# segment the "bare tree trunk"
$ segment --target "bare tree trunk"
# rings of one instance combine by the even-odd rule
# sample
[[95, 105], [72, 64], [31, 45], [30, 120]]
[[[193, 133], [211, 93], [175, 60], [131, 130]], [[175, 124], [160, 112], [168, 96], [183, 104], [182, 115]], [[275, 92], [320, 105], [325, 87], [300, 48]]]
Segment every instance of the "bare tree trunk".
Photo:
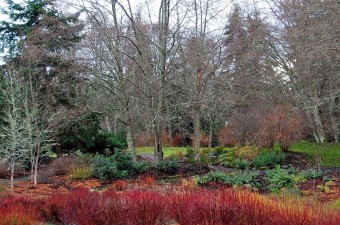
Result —
[[41, 146], [40, 145], [40, 136], [38, 133], [37, 138], [37, 152], [35, 160], [34, 171], [34, 185], [37, 185], [38, 184], [37, 180], [38, 172], [38, 168], [40, 157]]
[[157, 111], [155, 117], [154, 127], [155, 143], [154, 156], [155, 160], [157, 163], [163, 160], [163, 152], [162, 133], [162, 119], [161, 117], [162, 113], [163, 95], [163, 90], [160, 90], [161, 93], [160, 94], [158, 101]]
[[117, 117], [115, 117], [114, 122], [114, 134], [117, 135]]
[[326, 137], [322, 121], [321, 120], [321, 119], [318, 106], [315, 106], [313, 114], [314, 114], [314, 118], [316, 129], [317, 134], [319, 138], [319, 140], [322, 144], [325, 141]]
[[[155, 141], [155, 145], [154, 154], [155, 160], [157, 163], [163, 160], [163, 148], [162, 150], [163, 143], [162, 145], [161, 131], [160, 122], [158, 121], [156, 121], [154, 129]], [[158, 120], [160, 119], [155, 119]]]
[[213, 130], [214, 120], [211, 116], [210, 120], [209, 129], [209, 141], [208, 146], [211, 150], [212, 146], [213, 134]]
[[12, 163], [11, 168], [11, 173], [10, 184], [10, 188], [12, 192], [14, 189], [14, 179], [15, 165], [16, 164]]
[[105, 126], [106, 124], [107, 131], [111, 133], [112, 131], [109, 120], [109, 117], [107, 116], [105, 116]]
[[194, 109], [193, 130], [194, 128], [193, 141], [193, 146], [195, 153], [195, 159], [197, 160], [199, 159], [200, 147], [200, 140], [201, 132], [200, 115], [200, 108], [196, 106]]
[[160, 58], [159, 65], [159, 87], [160, 87], [156, 109], [155, 120], [154, 124], [155, 138], [155, 145], [154, 156], [157, 163], [163, 160], [163, 146], [162, 139], [163, 123], [162, 119], [163, 113], [162, 113], [164, 101], [164, 95], [166, 83], [167, 67], [167, 56], [168, 52], [167, 45], [168, 34], [169, 30], [170, 2], [169, 0], [162, 0], [159, 13], [159, 20], [160, 28], [159, 33], [160, 49], [159, 60]]
[[138, 160], [137, 159], [137, 157], [135, 147], [135, 142], [133, 133], [132, 129], [131, 124], [129, 121], [126, 125], [127, 141], [128, 146], [128, 150], [132, 156], [134, 161]]
[[34, 181], [34, 160], [35, 159], [31, 160], [31, 175], [30, 173], [31, 178], [30, 179], [32, 184]]
[[339, 143], [339, 136], [340, 132], [339, 131], [338, 122], [336, 118], [334, 116], [335, 97], [333, 98], [332, 98], [329, 104], [329, 112], [331, 120], [331, 122], [333, 130], [334, 141], [335, 143]]
[[172, 130], [171, 117], [171, 113], [169, 108], [167, 104], [166, 108], [167, 118], [167, 122], [168, 136], [170, 143], [170, 147], [172, 144]]
[[320, 141], [320, 139], [316, 129], [315, 123], [309, 110], [305, 110], [306, 115], [308, 119], [310, 127], [312, 130], [312, 131], [315, 141], [319, 143]]

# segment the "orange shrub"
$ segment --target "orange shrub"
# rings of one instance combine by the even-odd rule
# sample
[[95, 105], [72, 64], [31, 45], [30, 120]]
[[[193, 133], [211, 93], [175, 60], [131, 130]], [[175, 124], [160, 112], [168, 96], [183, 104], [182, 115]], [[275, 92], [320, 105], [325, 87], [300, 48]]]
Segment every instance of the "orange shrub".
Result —
[[[208, 147], [209, 143], [209, 137], [204, 134], [201, 134], [200, 139], [200, 147]], [[191, 137], [191, 140], [193, 140], [194, 136], [193, 134]], [[193, 144], [193, 141], [192, 142]]]
[[258, 146], [262, 147], [273, 148], [275, 143], [279, 143], [282, 151], [288, 151], [292, 143], [305, 137], [306, 135], [306, 130], [307, 130], [302, 112], [296, 109], [290, 105], [278, 105], [273, 107], [266, 116], [262, 118], [256, 137], [256, 142]]
[[172, 146], [175, 147], [181, 147], [185, 145], [184, 139], [183, 135], [179, 134], [176, 134], [172, 140]]
[[218, 141], [219, 145], [224, 146], [235, 146], [238, 142], [237, 138], [233, 136], [232, 130], [233, 130], [232, 126], [225, 126], [227, 127], [223, 127], [219, 132], [218, 137]]
[[273, 148], [275, 143], [279, 143], [283, 151], [287, 151], [292, 143], [305, 137], [307, 133], [306, 124], [304, 120], [304, 114], [290, 105], [278, 105], [274, 106], [263, 106], [255, 108], [249, 108], [248, 110], [234, 114], [230, 119], [228, 125], [220, 130], [218, 139], [220, 145], [226, 146], [239, 144], [240, 145], [245, 145], [254, 144], [260, 147], [269, 148]]
[[114, 183], [112, 183], [111, 187], [114, 189], [118, 191], [122, 191], [127, 189], [129, 183], [127, 181], [123, 180], [119, 180], [115, 181]]
[[[154, 146], [155, 139], [155, 135], [151, 132], [143, 132], [135, 135], [135, 142], [137, 147]], [[161, 136], [162, 140], [163, 146], [171, 146], [172, 142], [172, 136], [171, 138], [169, 132], [165, 131], [163, 131]]]

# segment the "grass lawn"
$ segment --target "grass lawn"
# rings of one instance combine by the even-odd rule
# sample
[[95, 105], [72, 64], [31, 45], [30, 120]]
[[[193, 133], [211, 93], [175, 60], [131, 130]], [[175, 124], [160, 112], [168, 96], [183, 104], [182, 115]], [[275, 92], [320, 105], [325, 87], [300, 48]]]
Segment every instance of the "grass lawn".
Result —
[[[177, 152], [182, 152], [184, 155], [186, 152], [186, 150], [190, 147], [163, 147], [164, 158], [165, 157], [167, 157], [171, 155], [171, 154], [175, 154]], [[136, 148], [137, 154], [147, 153], [152, 154], [154, 153], [154, 147], [138, 147]]]
[[314, 159], [315, 160], [317, 156], [319, 156], [321, 160], [321, 165], [327, 166], [331, 166], [340, 167], [340, 144], [328, 143], [317, 143], [304, 141], [300, 141], [296, 143], [291, 147], [291, 151], [296, 152], [303, 153], [309, 155], [312, 160]]
[[[327, 166], [331, 166], [340, 167], [340, 144], [328, 143], [319, 143], [304, 141], [299, 141], [291, 147], [290, 151], [295, 152], [306, 154], [310, 156], [310, 160], [315, 162], [318, 157], [321, 159], [321, 165]], [[181, 152], [185, 154], [187, 149], [191, 147], [163, 147], [164, 157], [167, 157], [177, 152]], [[146, 153], [153, 154], [154, 147], [137, 147], [137, 153], [139, 154]], [[276, 145], [276, 148], [279, 149], [279, 145]]]

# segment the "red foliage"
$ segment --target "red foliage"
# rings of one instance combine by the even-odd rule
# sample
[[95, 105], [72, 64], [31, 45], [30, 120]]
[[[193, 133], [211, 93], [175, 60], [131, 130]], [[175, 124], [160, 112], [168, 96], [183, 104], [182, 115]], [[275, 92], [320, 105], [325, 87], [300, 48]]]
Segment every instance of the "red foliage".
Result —
[[185, 145], [185, 141], [183, 135], [180, 134], [176, 134], [172, 140], [172, 146], [175, 147], [181, 147]]
[[300, 204], [296, 204], [292, 201], [280, 202], [258, 194], [244, 191], [236, 191], [229, 189], [212, 191], [212, 190], [162, 192], [150, 191], [136, 191], [116, 192], [111, 190], [100, 193], [81, 188], [67, 194], [54, 196], [44, 200], [36, 200], [20, 197], [4, 197], [0, 199], [0, 224], [38, 224], [38, 221], [47, 221], [58, 224], [100, 225], [105, 224], [122, 225], [169, 224], [170, 221], [181, 224], [190, 225], [204, 224], [209, 225], [249, 224], [276, 225], [304, 224], [309, 225], [319, 224], [328, 225], [337, 225], [340, 220], [340, 212], [325, 211], [322, 207], [316, 207]]
[[10, 196], [8, 197], [0, 199], [0, 225], [30, 225], [39, 224], [44, 221], [44, 218], [42, 212], [43, 201], [39, 200], [32, 199], [27, 197]]
[[187, 192], [180, 194], [172, 195], [172, 204], [170, 204], [171, 217], [180, 224], [192, 225], [201, 224], [217, 225], [248, 224], [253, 224], [270, 225], [275, 224], [279, 225], [302, 224], [337, 224], [340, 214], [338, 213], [328, 213], [316, 208], [309, 208], [306, 206], [293, 206], [289, 204], [284, 205], [254, 193], [249, 193], [244, 191], [240, 192], [236, 192], [230, 189], [212, 192], [204, 190], [193, 192]]
[[106, 224], [109, 220], [111, 225], [135, 225], [156, 224], [156, 220], [160, 222], [160, 224], [164, 224], [165, 206], [168, 201], [164, 200], [165, 197], [163, 195], [145, 191], [144, 192], [138, 191], [127, 192], [119, 194], [113, 191], [108, 191], [102, 194], [94, 192], [90, 192], [84, 189], [79, 189], [66, 196], [56, 196], [57, 200], [53, 200], [54, 214], [54, 218], [57, 218], [56, 222], [67, 224], [97, 225]]

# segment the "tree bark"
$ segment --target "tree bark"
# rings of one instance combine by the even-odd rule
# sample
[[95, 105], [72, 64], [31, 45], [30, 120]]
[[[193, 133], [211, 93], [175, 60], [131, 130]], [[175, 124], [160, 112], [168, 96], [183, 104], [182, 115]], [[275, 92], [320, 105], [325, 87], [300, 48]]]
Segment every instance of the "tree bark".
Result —
[[35, 160], [34, 171], [34, 185], [37, 185], [38, 184], [37, 180], [38, 172], [38, 168], [40, 157], [41, 146], [40, 145], [40, 134], [38, 134], [37, 137], [37, 152]]
[[200, 140], [201, 132], [200, 115], [200, 108], [201, 107], [197, 106], [195, 107], [194, 108], [194, 112], [193, 127], [194, 131], [193, 138], [193, 146], [195, 153], [195, 159], [197, 160], [199, 159], [200, 147]]
[[339, 131], [338, 122], [336, 118], [334, 116], [334, 110], [335, 102], [335, 98], [332, 98], [329, 104], [329, 110], [331, 121], [332, 126], [333, 130], [334, 141], [335, 143], [339, 143], [339, 136], [340, 132]]
[[109, 120], [109, 117], [107, 116], [105, 116], [105, 126], [106, 124], [107, 131], [111, 133], [112, 131]]
[[14, 179], [15, 165], [16, 164], [12, 163], [11, 168], [11, 173], [10, 184], [10, 188], [13, 193], [14, 187]]
[[163, 96], [163, 90], [160, 90], [160, 93], [158, 101], [157, 109], [154, 122], [154, 129], [155, 143], [154, 156], [156, 163], [157, 163], [163, 160], [163, 152], [162, 133], [163, 128], [162, 125], [162, 117], [161, 119], [162, 114]]
[[213, 130], [214, 120], [211, 116], [210, 120], [209, 129], [209, 141], [208, 146], [211, 150], [212, 146], [213, 134]]
[[132, 156], [134, 161], [138, 160], [137, 159], [136, 151], [135, 148], [135, 144], [134, 135], [132, 129], [131, 124], [129, 121], [126, 125], [126, 132], [127, 138], [128, 150]]
[[160, 122], [156, 122], [155, 125], [154, 130], [155, 140], [155, 144], [154, 155], [156, 163], [161, 162], [163, 159], [163, 151], [162, 146], [163, 146], [162, 142], [161, 133]]
[[321, 142], [319, 136], [319, 135], [317, 131], [314, 119], [312, 117], [311, 113], [309, 109], [306, 109], [305, 111], [307, 118], [309, 122], [310, 127], [312, 130], [313, 135], [315, 140], [317, 143]]
[[319, 107], [317, 106], [314, 107], [314, 113], [313, 111], [314, 117], [314, 118], [316, 129], [317, 134], [319, 138], [319, 140], [322, 144], [325, 141], [326, 137], [322, 121], [321, 120], [320, 114], [319, 111]]

